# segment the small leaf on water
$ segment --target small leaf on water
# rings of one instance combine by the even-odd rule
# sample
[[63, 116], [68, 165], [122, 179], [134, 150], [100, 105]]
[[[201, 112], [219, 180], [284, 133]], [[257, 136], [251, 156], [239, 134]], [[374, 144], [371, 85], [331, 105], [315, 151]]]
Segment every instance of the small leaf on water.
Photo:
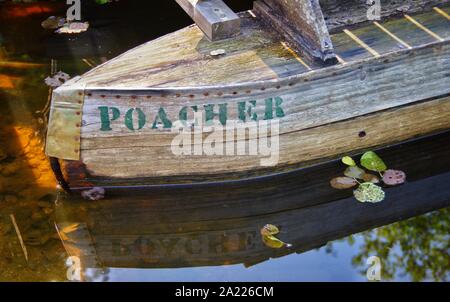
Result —
[[56, 30], [55, 32], [61, 34], [76, 34], [87, 31], [89, 27], [89, 23], [87, 22], [71, 22], [73, 23], [68, 23], [66, 24], [62, 27]]
[[395, 170], [389, 169], [390, 170], [386, 170], [383, 175], [383, 182], [388, 185], [397, 185], [402, 184], [404, 183], [406, 179], [406, 175], [403, 171], [399, 170]]
[[364, 153], [360, 161], [362, 166], [369, 170], [379, 172], [386, 171], [387, 167], [383, 161], [376, 153], [372, 151], [367, 151], [369, 152]]
[[93, 188], [81, 192], [81, 195], [85, 200], [96, 201], [103, 199], [105, 196], [105, 189], [101, 187], [93, 187]]
[[336, 189], [346, 189], [354, 187], [356, 184], [357, 186], [357, 182], [354, 178], [346, 177], [335, 177], [337, 178], [333, 178], [330, 182], [331, 187], [335, 188]]
[[354, 178], [361, 179], [362, 177], [365, 173], [365, 171], [357, 166], [349, 166], [344, 172], [344, 174], [345, 176]]
[[266, 236], [262, 236], [262, 239], [265, 245], [271, 248], [277, 248], [275, 249], [281, 248], [285, 246], [287, 247], [291, 247], [293, 245], [289, 244], [288, 244], [280, 240], [272, 235], [268, 235]]
[[262, 229], [261, 227], [260, 234], [263, 236], [275, 235], [279, 233], [279, 228], [274, 225], [270, 224], [266, 224]]
[[361, 202], [368, 202], [375, 203], [383, 201], [385, 197], [385, 193], [382, 188], [370, 182], [366, 182], [362, 184], [353, 192], [356, 199]]
[[56, 29], [65, 25], [66, 19], [63, 17], [51, 16], [46, 19], [47, 20], [42, 21], [41, 26], [46, 29]]
[[364, 173], [366, 174], [362, 175], [362, 179], [366, 182], [368, 182], [375, 183], [375, 184], [380, 182], [380, 179], [376, 176], [372, 174], [368, 173]]
[[350, 157], [349, 156], [345, 156], [342, 158], [342, 162], [347, 165], [350, 166], [356, 166], [356, 164], [354, 160]]
[[66, 235], [78, 230], [80, 226], [80, 224], [78, 223], [73, 223], [61, 229], [58, 233], [62, 241], [70, 241], [74, 242]]
[[45, 83], [49, 86], [53, 88], [56, 88], [62, 85], [68, 80], [70, 79], [70, 76], [67, 74], [61, 71], [60, 71], [51, 77], [47, 77], [45, 80]]

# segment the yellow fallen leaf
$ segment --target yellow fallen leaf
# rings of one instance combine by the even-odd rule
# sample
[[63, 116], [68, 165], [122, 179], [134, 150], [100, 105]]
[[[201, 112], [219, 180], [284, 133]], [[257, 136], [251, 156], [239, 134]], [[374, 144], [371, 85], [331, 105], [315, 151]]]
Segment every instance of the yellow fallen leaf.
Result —
[[274, 225], [270, 224], [266, 224], [260, 231], [260, 232], [262, 236], [275, 235], [279, 233], [279, 228]]

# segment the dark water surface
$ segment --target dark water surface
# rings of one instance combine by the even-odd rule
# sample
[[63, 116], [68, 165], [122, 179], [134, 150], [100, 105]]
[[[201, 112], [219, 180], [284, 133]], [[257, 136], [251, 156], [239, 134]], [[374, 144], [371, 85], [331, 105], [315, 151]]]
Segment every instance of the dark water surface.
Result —
[[[92, 26], [85, 34], [60, 36], [42, 28], [40, 23], [51, 15], [65, 15], [65, 5], [53, 2], [38, 1], [30, 4], [0, 4], [0, 281], [67, 281], [67, 260], [69, 256], [79, 256], [83, 280], [106, 281], [310, 281], [366, 281], [367, 259], [374, 255], [381, 259], [382, 281], [433, 280], [446, 281], [449, 277], [450, 134], [444, 133], [378, 151], [389, 166], [407, 171], [408, 181], [404, 185], [386, 190], [387, 198], [380, 205], [360, 204], [352, 197], [351, 190], [337, 191], [329, 187], [329, 180], [343, 172], [342, 164], [336, 161], [273, 178], [248, 183], [189, 188], [155, 189], [124, 194], [113, 192], [100, 202], [87, 202], [78, 197], [59, 192], [43, 149], [49, 89], [43, 81], [51, 73], [51, 65], [73, 76], [78, 75], [130, 48], [192, 23], [174, 1], [121, 1], [112, 5], [100, 6], [91, 1], [83, 6], [82, 15]], [[262, 243], [258, 230], [268, 222], [281, 227], [279, 238], [292, 244], [291, 248], [270, 249]], [[237, 11], [249, 8], [251, 1], [228, 1]]]

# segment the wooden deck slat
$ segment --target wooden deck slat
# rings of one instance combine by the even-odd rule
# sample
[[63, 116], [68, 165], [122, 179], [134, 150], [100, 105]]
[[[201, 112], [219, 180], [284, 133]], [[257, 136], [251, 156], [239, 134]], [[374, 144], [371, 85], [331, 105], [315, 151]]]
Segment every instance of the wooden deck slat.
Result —
[[360, 60], [372, 57], [372, 55], [364, 48], [343, 32], [341, 32], [331, 36], [335, 50], [335, 53], [345, 61], [347, 62]]
[[375, 20], [373, 24], [379, 28], [382, 31], [393, 39], [398, 42], [398, 46], [401, 47], [399, 46], [409, 49], [413, 48], [412, 47], [404, 41], [392, 33], [388, 30], [382, 25], [376, 21]]
[[[359, 43], [341, 31], [331, 36], [335, 49], [336, 54], [345, 61], [355, 61], [370, 57], [373, 54], [369, 49], [375, 50], [377, 53], [382, 54], [435, 42], [437, 39], [416, 25], [404, 18], [388, 20], [384, 22], [380, 21], [375, 24], [369, 24], [349, 31], [352, 33], [368, 47], [363, 46]], [[450, 22], [436, 11], [417, 14], [411, 17], [428, 29], [444, 39], [450, 38]], [[450, 8], [442, 8], [442, 12], [450, 11]]]
[[433, 31], [431, 30], [420, 22], [418, 21], [414, 18], [406, 14], [403, 16], [409, 21], [415, 25], [429, 35], [438, 41], [442, 42], [444, 39]]
[[[382, 23], [386, 28], [388, 30], [401, 39], [413, 47], [422, 45], [434, 42], [436, 42], [436, 39], [432, 37], [415, 25], [409, 21], [405, 18], [401, 18], [397, 19], [394, 19], [388, 22]], [[413, 17], [417, 17], [415, 14]]]
[[445, 6], [447, 7], [440, 7], [439, 9], [446, 13], [448, 15], [450, 15], [450, 6]]
[[440, 37], [444, 39], [450, 39], [450, 20], [441, 15], [437, 12], [433, 10], [432, 12], [416, 15], [411, 16], [417, 21]]
[[450, 20], [450, 15], [445, 12], [445, 11], [437, 7], [432, 8], [438, 13], [444, 17], [448, 20]]
[[374, 24], [372, 24], [365, 27], [352, 30], [354, 34], [371, 48], [380, 54], [394, 52], [405, 48], [404, 46], [394, 39], [388, 34], [382, 30]]
[[359, 37], [352, 32], [352, 31], [345, 29], [344, 32], [346, 34], [358, 44], [371, 54], [372, 56], [376, 57], [380, 57], [380, 53], [374, 49], [370, 46], [364, 41]]

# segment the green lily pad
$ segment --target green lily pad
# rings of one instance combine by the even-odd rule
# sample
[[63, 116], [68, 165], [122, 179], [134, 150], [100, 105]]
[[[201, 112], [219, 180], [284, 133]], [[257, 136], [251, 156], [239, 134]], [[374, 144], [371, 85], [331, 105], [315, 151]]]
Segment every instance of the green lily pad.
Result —
[[376, 153], [372, 151], [367, 151], [369, 152], [364, 153], [360, 161], [362, 166], [369, 170], [379, 172], [385, 171], [387, 168], [386, 164], [383, 161]]
[[356, 166], [356, 164], [354, 160], [350, 157], [349, 156], [345, 156], [342, 158], [342, 162], [347, 165], [350, 166]]
[[359, 179], [363, 179], [362, 178], [365, 173], [365, 171], [357, 166], [350, 166], [352, 167], [348, 167], [344, 172], [344, 175], [348, 177]]
[[385, 197], [385, 193], [382, 188], [370, 182], [366, 182], [362, 184], [353, 192], [356, 199], [361, 202], [366, 202], [375, 203], [383, 201]]

